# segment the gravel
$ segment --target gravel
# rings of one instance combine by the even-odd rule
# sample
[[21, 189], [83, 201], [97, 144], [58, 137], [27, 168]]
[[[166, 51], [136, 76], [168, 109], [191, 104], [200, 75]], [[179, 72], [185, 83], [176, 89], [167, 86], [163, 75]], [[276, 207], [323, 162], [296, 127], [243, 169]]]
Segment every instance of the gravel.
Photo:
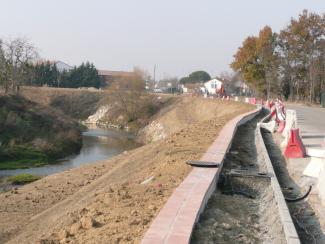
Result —
[[270, 183], [270, 179], [266, 177], [236, 177], [229, 175], [231, 170], [246, 170], [258, 172], [265, 171], [266, 167], [265, 163], [259, 154], [255, 144], [255, 133], [256, 123], [260, 118], [259, 116], [251, 121], [239, 127], [236, 133], [229, 153], [224, 162], [224, 166], [219, 179], [218, 186], [216, 190], [210, 199], [207, 206], [194, 230], [191, 243], [286, 243], [283, 231], [272, 190]]

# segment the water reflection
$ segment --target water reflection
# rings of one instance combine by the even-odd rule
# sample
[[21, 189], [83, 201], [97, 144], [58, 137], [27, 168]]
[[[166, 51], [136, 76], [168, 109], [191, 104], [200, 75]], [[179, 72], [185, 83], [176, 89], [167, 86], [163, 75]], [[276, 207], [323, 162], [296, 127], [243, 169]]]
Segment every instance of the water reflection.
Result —
[[18, 174], [23, 173], [27, 173], [35, 175], [39, 175], [43, 176], [52, 174], [63, 171], [68, 169], [77, 167], [81, 165], [94, 162], [100, 160], [109, 159], [117, 155], [126, 150], [130, 150], [139, 146], [139, 144], [134, 141], [134, 137], [132, 134], [122, 131], [110, 129], [92, 128], [83, 133], [83, 145], [79, 154], [78, 155], [74, 155], [45, 166], [25, 169], [9, 170], [0, 170], [0, 177], [9, 176]]

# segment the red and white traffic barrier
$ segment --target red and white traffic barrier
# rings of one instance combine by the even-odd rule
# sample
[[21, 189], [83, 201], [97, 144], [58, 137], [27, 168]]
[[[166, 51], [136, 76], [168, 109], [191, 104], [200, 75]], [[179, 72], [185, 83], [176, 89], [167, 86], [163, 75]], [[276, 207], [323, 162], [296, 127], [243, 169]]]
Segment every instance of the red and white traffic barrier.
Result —
[[290, 138], [286, 147], [284, 154], [286, 158], [302, 158], [306, 156], [306, 150], [303, 144], [299, 134], [299, 129], [291, 129], [290, 132]]

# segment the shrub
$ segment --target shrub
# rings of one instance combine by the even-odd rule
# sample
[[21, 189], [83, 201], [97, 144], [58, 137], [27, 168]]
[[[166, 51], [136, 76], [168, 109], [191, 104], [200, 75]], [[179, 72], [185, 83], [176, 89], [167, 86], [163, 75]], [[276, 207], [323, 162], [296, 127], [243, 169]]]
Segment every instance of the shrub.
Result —
[[22, 173], [24, 174], [20, 174], [13, 176], [9, 177], [8, 180], [10, 182], [13, 184], [21, 185], [33, 182], [41, 178], [40, 176], [36, 176], [29, 174], [28, 174]]

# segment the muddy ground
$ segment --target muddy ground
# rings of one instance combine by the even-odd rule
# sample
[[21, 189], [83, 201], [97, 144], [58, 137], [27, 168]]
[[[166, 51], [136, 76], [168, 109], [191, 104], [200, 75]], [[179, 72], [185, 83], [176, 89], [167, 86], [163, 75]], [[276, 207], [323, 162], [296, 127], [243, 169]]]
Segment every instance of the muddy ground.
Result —
[[266, 165], [262, 158], [258, 154], [255, 141], [256, 124], [262, 115], [260, 115], [253, 120], [239, 127], [235, 135], [229, 152], [226, 157], [217, 189], [209, 201], [207, 206], [194, 230], [193, 237], [191, 243], [275, 243], [286, 243], [276, 204], [270, 182], [270, 178], [261, 176], [243, 177], [234, 176], [230, 174], [234, 170], [241, 170], [245, 172], [266, 172]]
[[[302, 244], [325, 244], [325, 236], [322, 230], [320, 223], [316, 214], [313, 208], [309, 202], [307, 198], [297, 202], [287, 202], [288, 207], [299, 237]], [[286, 161], [279, 147], [275, 142], [274, 138], [277, 138], [277, 136], [273, 137], [271, 133], [264, 131], [262, 134], [272, 163], [283, 193], [285, 197], [289, 198], [294, 199], [304, 194], [309, 189], [301, 189], [296, 183], [295, 179], [292, 178], [289, 173], [286, 166]]]
[[[142, 237], [153, 219], [158, 213], [173, 191], [187, 175], [191, 169], [184, 161], [199, 159], [218, 134], [226, 122], [237, 115], [253, 109], [251, 105], [226, 101], [219, 101], [196, 98], [186, 97], [179, 100], [162, 111], [155, 117], [155, 121], [163, 126], [167, 137], [131, 151], [126, 152], [110, 160], [88, 165], [52, 175], [18, 189], [14, 189], [9, 192], [0, 194], [0, 243], [139, 243]], [[146, 184], [141, 184], [145, 179], [154, 178]]]

